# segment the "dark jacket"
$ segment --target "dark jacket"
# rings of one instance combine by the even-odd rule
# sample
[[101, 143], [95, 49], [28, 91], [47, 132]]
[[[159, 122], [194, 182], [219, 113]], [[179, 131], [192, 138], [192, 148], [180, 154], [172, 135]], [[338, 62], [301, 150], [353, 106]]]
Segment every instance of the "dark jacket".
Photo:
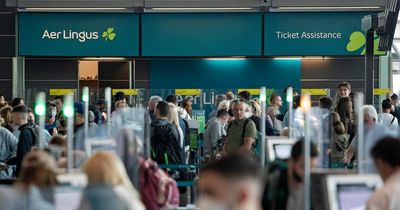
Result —
[[391, 114], [397, 118], [399, 125], [400, 123], [400, 107], [399, 106], [395, 106], [395, 108], [394, 112], [391, 112]]
[[[267, 136], [277, 136], [279, 133], [279, 131], [278, 131], [273, 127], [269, 121], [270, 120], [265, 119], [266, 127], [265, 126], [265, 131]], [[257, 131], [260, 132], [261, 132], [261, 118], [257, 116], [254, 115], [249, 118], [255, 123]]]
[[286, 161], [274, 161], [270, 167], [264, 190], [262, 201], [262, 206], [263, 210], [287, 210], [287, 202], [289, 195], [288, 179], [287, 170], [288, 170]]
[[20, 134], [17, 146], [17, 150], [16, 157], [11, 159], [7, 162], [7, 164], [12, 165], [16, 165], [16, 172], [18, 176], [18, 174], [20, 170], [22, 162], [23, 159], [26, 154], [31, 151], [31, 149], [35, 144], [37, 140], [34, 133], [33, 125], [26, 124], [21, 126], [18, 129], [20, 130]]
[[180, 144], [179, 135], [178, 129], [172, 124], [166, 120], [155, 119], [151, 124], [151, 138], [152, 156], [155, 161], [159, 164], [180, 164], [184, 163], [183, 160]]

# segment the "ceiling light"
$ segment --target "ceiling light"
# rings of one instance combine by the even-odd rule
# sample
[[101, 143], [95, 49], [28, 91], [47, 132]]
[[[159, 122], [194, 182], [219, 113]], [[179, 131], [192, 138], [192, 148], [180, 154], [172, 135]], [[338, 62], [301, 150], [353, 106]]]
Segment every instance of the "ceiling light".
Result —
[[19, 10], [24, 11], [100, 11], [117, 10], [128, 10], [128, 8], [82, 8], [84, 7], [78, 8], [63, 8], [59, 7], [61, 8], [24, 8]]
[[330, 6], [324, 7], [318, 6], [314, 7], [308, 6], [297, 6], [299, 7], [291, 6], [282, 6], [284, 7], [279, 7], [271, 8], [271, 11], [312, 11], [331, 10], [374, 10], [383, 9], [382, 7], [378, 6], [336, 6], [328, 7]]
[[246, 58], [244, 57], [224, 57], [226, 58], [222, 57], [220, 58], [204, 58], [204, 60], [215, 60], [213, 61], [220, 60], [246, 60]]
[[88, 60], [101, 61], [101, 60], [106, 61], [122, 61], [127, 59], [123, 57], [82, 57], [84, 58], [80, 58], [80, 60], [86, 60], [84, 61]]
[[191, 8], [171, 7], [161, 7], [157, 8], [150, 8], [147, 10], [154, 11], [198, 11], [221, 10], [252, 10], [255, 8], [247, 7], [231, 7], [233, 8], [227, 7], [221, 7], [217, 8], [207, 7], [195, 7]]

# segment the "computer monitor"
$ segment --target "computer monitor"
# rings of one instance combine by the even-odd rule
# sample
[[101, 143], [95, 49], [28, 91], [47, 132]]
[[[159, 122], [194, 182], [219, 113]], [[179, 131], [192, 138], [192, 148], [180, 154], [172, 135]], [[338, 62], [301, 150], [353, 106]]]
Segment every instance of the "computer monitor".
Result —
[[82, 188], [77, 187], [63, 186], [58, 186], [60, 187], [56, 187], [54, 196], [55, 210], [75, 210], [79, 209], [81, 201], [82, 195]]
[[344, 175], [328, 175], [326, 178], [326, 182], [327, 192], [330, 210], [365, 210], [368, 200], [375, 191], [377, 189], [382, 185], [382, 179], [377, 175], [371, 175], [349, 174]]
[[267, 146], [268, 156], [268, 160], [272, 162], [273, 161], [277, 158], [280, 159], [286, 159], [290, 158], [291, 150], [293, 145], [296, 141], [296, 139], [281, 138], [277, 138], [267, 137]]

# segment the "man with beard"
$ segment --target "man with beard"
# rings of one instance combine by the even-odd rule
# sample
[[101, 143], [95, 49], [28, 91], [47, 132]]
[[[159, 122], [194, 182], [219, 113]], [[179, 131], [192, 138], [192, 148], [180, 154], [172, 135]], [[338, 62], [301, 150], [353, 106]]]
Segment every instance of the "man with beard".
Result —
[[[304, 186], [303, 182], [304, 172], [304, 159], [303, 150], [304, 140], [300, 140], [294, 144], [291, 151], [291, 156], [289, 160], [277, 163], [271, 166], [267, 175], [266, 183], [263, 196], [262, 203], [264, 210], [302, 210], [304, 207]], [[315, 168], [317, 165], [317, 161], [318, 151], [315, 145], [311, 143], [311, 168]]]

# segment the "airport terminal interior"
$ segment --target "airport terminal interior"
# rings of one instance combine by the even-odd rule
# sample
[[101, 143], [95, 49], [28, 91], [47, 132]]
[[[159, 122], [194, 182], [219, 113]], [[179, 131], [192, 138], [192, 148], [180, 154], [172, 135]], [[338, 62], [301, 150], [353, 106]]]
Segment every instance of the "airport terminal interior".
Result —
[[400, 1], [394, 0], [108, 0], [0, 0], [0, 210], [276, 210], [400, 210], [400, 38], [399, 17]]

